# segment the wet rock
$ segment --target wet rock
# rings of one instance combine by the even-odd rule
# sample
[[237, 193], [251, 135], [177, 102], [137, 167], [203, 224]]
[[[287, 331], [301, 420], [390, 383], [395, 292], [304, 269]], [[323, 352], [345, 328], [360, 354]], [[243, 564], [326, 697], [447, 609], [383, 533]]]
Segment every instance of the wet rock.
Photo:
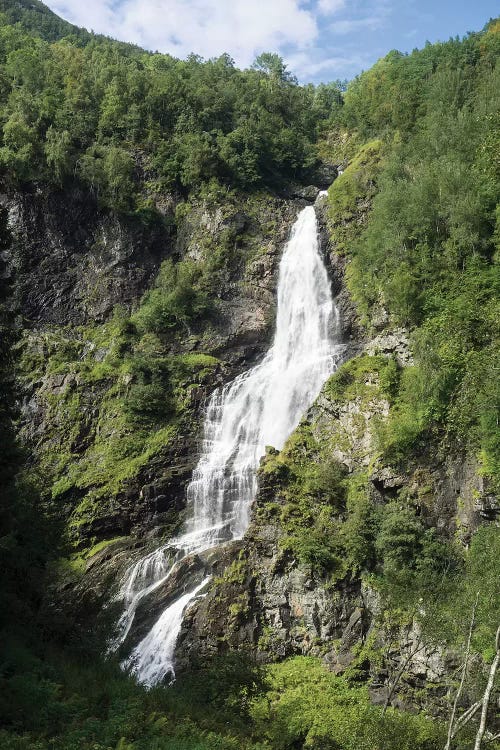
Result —
[[390, 466], [385, 466], [375, 470], [370, 476], [371, 481], [379, 491], [388, 495], [395, 496], [398, 490], [408, 482], [408, 477], [402, 475], [394, 471]]
[[126, 647], [129, 651], [148, 633], [165, 609], [183, 593], [190, 591], [200, 584], [205, 577], [210, 574], [211, 567], [203, 557], [198, 555], [191, 555], [180, 562], [165, 582], [140, 602], [136, 610], [134, 619], [126, 641]]
[[311, 182], [320, 189], [324, 190], [328, 189], [333, 182], [337, 177], [339, 173], [339, 166], [325, 162], [320, 162], [316, 167], [311, 175]]
[[319, 188], [313, 185], [309, 185], [304, 187], [292, 188], [291, 193], [291, 197], [296, 198], [300, 198], [309, 202], [314, 202], [318, 196]]

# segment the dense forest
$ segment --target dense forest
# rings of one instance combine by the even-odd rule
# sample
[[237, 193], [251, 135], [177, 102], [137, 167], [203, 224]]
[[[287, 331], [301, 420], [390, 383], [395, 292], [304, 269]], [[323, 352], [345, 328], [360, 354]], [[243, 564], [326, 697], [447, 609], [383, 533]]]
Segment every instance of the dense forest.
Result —
[[[189, 378], [207, 378], [217, 362], [208, 348], [186, 355], [179, 342], [196, 334], [203, 345], [218, 309], [217, 292], [242, 261], [237, 238], [227, 229], [218, 246], [204, 245], [202, 260], [172, 256], [163, 262], [152, 285], [131, 308], [117, 305], [110, 320], [82, 332], [84, 342], [111, 350], [108, 357], [89, 367], [84, 349], [68, 334], [61, 346], [33, 354], [25, 344], [26, 313], [18, 306], [15, 271], [6, 264], [12, 239], [5, 209], [0, 218], [0, 392], [0, 599], [0, 745], [7, 750], [210, 750], [216, 749], [427, 750], [473, 748], [483, 711], [486, 724], [479, 747], [500, 748], [495, 704], [500, 686], [493, 681], [487, 703], [482, 699], [499, 657], [500, 591], [500, 538], [497, 521], [500, 480], [499, 293], [500, 205], [500, 20], [489, 21], [482, 31], [403, 54], [394, 50], [352, 81], [302, 87], [276, 54], [261, 54], [249, 70], [239, 70], [227, 54], [207, 62], [193, 55], [183, 61], [95, 35], [67, 24], [38, 2], [2, 2], [0, 21], [0, 171], [4, 193], [81, 190], [102, 210], [146, 228], [164, 225], [174, 235], [197, 202], [254, 206], [309, 185], [327, 164], [342, 168], [328, 193], [325, 223], [362, 331], [367, 336], [389, 324], [408, 333], [413, 359], [405, 368], [393, 357], [360, 355], [348, 360], [325, 386], [325, 395], [334, 401], [362, 395], [374, 378], [387, 405], [387, 418], [376, 425], [376, 459], [403, 472], [424, 457], [472, 457], [488, 506], [475, 528], [438, 524], [431, 514], [424, 479], [416, 502], [405, 488], [383, 505], [370, 502], [366, 476], [325, 457], [329, 449], [302, 423], [281, 454], [266, 457], [260, 480], [277, 484], [283, 506], [258, 508], [263, 515], [280, 513], [283, 550], [327, 580], [331, 590], [340, 582], [364, 581], [382, 597], [384, 628], [395, 633], [405, 622], [417, 622], [423, 638], [448, 651], [450, 666], [447, 685], [437, 685], [437, 702], [421, 688], [422, 711], [372, 703], [365, 664], [383, 662], [392, 645], [366, 641], [347, 670], [333, 674], [314, 656], [297, 656], [264, 665], [241, 651], [219, 654], [179, 675], [175, 685], [146, 690], [120, 669], [117, 658], [104, 658], [102, 623], [92, 632], [67, 629], [41, 602], [62, 559], [75, 570], [96, 552], [78, 534], [91, 504], [98, 503], [154, 456], [155, 446], [186, 431]], [[106, 384], [101, 432], [85, 455], [52, 440], [33, 457], [20, 435], [22, 385], [31, 371], [41, 381], [45, 358], [52, 373], [75, 372], [82, 383]], [[80, 502], [69, 523], [61, 504], [73, 492]], [[61, 421], [77, 420], [77, 400]], [[165, 194], [176, 206], [163, 212]], [[124, 395], [120, 382], [132, 383]]]
[[55, 20], [53, 26], [41, 27], [44, 37], [27, 35], [24, 25], [2, 25], [2, 68], [4, 72], [4, 131], [2, 161], [14, 180], [52, 180], [59, 184], [76, 177], [88, 184], [104, 203], [126, 211], [148, 210], [156, 193], [172, 189], [188, 192], [214, 179], [228, 185], [249, 189], [262, 184], [278, 184], [288, 177], [301, 177], [316, 161], [314, 145], [320, 128], [340, 99], [339, 84], [300, 88], [277, 55], [266, 53], [260, 56], [251, 70], [239, 71], [228, 54], [206, 62], [193, 55], [182, 61], [103, 38], [77, 33], [53, 41], [62, 32]]

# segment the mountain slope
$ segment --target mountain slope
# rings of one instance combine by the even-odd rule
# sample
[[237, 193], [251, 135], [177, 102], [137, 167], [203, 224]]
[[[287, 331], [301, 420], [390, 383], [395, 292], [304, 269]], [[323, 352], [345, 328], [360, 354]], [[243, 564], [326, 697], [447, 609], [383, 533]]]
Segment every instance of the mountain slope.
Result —
[[47, 41], [55, 41], [65, 37], [72, 36], [84, 42], [88, 42], [92, 37], [90, 33], [65, 21], [54, 13], [43, 3], [38, 0], [0, 0], [0, 12], [4, 14], [9, 24], [19, 23], [26, 31], [40, 36]]
[[[0, 714], [2, 748], [52, 750], [337, 748], [344, 750], [436, 750], [445, 746], [448, 720], [463, 672], [456, 716], [480, 704], [494, 659], [500, 581], [498, 517], [498, 311], [500, 23], [492, 21], [483, 31], [405, 55], [393, 51], [350, 84], [343, 97], [336, 86], [300, 88], [283, 69], [238, 71], [227, 56], [206, 63], [151, 54], [89, 34], [61, 41], [70, 27], [36, 3], [7, 4], [8, 21], [20, 19], [23, 29], [2, 24], [0, 113], [2, 197], [10, 222], [2, 224], [3, 296], [2, 434], [6, 443], [1, 469], [8, 489], [0, 507], [2, 626]], [[261, 465], [254, 517], [247, 535], [211, 561], [216, 575], [207, 596], [187, 613], [178, 646], [179, 680], [174, 688], [145, 692], [102, 655], [117, 615], [112, 601], [122, 573], [133, 560], [169, 538], [180, 528], [207, 395], [263, 356], [272, 335], [277, 263], [297, 211], [332, 181], [327, 198], [317, 201], [322, 248], [341, 315], [346, 360], [280, 453], [270, 449]], [[455, 750], [470, 748], [479, 725], [477, 712], [452, 740]], [[490, 740], [496, 729], [497, 676], [486, 717]], [[138, 627], [154, 619], [166, 604], [161, 591]]]

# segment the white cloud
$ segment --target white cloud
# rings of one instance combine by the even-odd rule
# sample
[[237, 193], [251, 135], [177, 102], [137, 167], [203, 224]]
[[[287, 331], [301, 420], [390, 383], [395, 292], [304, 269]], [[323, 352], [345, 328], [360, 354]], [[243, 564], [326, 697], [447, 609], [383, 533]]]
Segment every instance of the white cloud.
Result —
[[381, 18], [376, 16], [370, 16], [365, 18], [353, 19], [345, 19], [336, 21], [331, 25], [330, 30], [338, 34], [348, 34], [354, 31], [358, 31], [361, 29], [369, 29], [374, 30], [381, 27], [383, 22]]
[[345, 35], [363, 30], [374, 31], [383, 28], [386, 24], [388, 18], [392, 11], [391, 0], [374, 0], [364, 4], [364, 13], [358, 16], [350, 17], [334, 21], [329, 28], [332, 33]]
[[321, 14], [326, 15], [332, 15], [337, 12], [345, 8], [346, 4], [346, 0], [318, 0], [318, 10]]
[[305, 52], [300, 52], [296, 54], [289, 56], [286, 61], [289, 68], [294, 71], [300, 71], [300, 77], [304, 80], [317, 79], [327, 81], [345, 77], [351, 75], [353, 70], [360, 70], [369, 66], [371, 57], [357, 54], [322, 57], [318, 55], [312, 55]]
[[50, 0], [46, 4], [56, 13], [71, 22], [79, 26], [102, 33], [112, 33], [107, 29], [111, 29], [115, 23], [115, 11], [113, 10], [111, 2], [100, 2], [100, 0], [88, 0], [84, 3], [79, 3], [75, 0]]
[[232, 56], [239, 67], [247, 67], [261, 51], [275, 51], [283, 55], [291, 71], [304, 81], [320, 78], [349, 77], [374, 61], [366, 57], [368, 50], [353, 49], [353, 45], [339, 44], [340, 37], [348, 38], [348, 34], [381, 29], [390, 13], [393, 0], [44, 0], [54, 11], [73, 23], [117, 39], [135, 43], [147, 49], [170, 53], [184, 59], [191, 51], [205, 58], [216, 57], [225, 52]]
[[[207, 58], [228, 52], [239, 66], [248, 66], [259, 52], [266, 50], [278, 50], [286, 46], [304, 49], [316, 39], [318, 32], [314, 11], [301, 7], [300, 0], [128, 0], [118, 3], [114, 0], [49, 0], [48, 4], [57, 13], [73, 23], [116, 38], [136, 43], [147, 48], [183, 57], [192, 52]], [[338, 4], [342, 0], [318, 0], [323, 4]]]

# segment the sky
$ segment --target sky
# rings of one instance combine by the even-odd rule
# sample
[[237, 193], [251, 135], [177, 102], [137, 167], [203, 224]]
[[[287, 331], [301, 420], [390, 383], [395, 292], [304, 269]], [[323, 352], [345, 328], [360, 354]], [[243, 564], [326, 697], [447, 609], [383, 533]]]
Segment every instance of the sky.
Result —
[[408, 52], [428, 41], [434, 42], [481, 29], [490, 18], [500, 14], [498, 0], [45, 0], [46, 4], [60, 16], [73, 23], [120, 40], [132, 42], [150, 50], [164, 52], [183, 58], [193, 52], [207, 59], [227, 52], [239, 67], [248, 67], [259, 53], [265, 51], [278, 52], [302, 83], [316, 83], [352, 77], [371, 66], [376, 60], [392, 49]]

